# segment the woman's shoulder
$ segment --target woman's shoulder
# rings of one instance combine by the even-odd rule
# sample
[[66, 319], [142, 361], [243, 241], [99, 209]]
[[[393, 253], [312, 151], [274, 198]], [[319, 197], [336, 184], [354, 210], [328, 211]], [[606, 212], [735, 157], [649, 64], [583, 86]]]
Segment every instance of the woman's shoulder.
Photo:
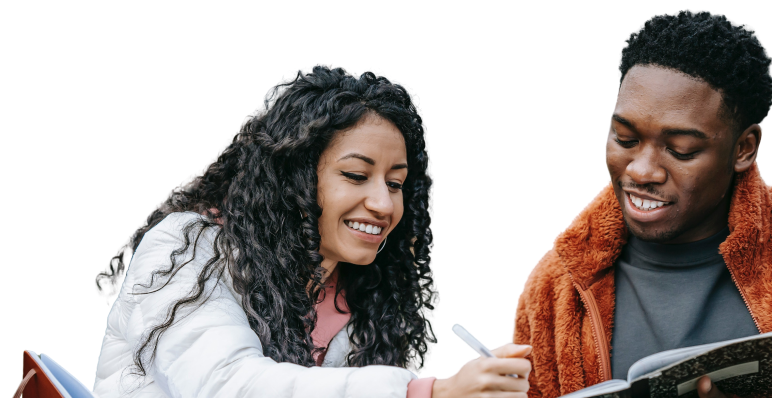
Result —
[[187, 226], [200, 221], [209, 221], [205, 216], [195, 212], [189, 211], [183, 212], [174, 212], [169, 214], [161, 221], [147, 232], [143, 238], [140, 244], [148, 238], [156, 238], [161, 237], [164, 235], [170, 235], [173, 237], [181, 238], [183, 230]]
[[186, 268], [196, 268], [197, 263], [208, 260], [213, 254], [213, 246], [218, 226], [209, 226], [205, 228], [203, 222], [209, 221], [206, 217], [194, 212], [175, 212], [168, 215], [143, 236], [133, 256], [126, 275], [141, 279], [156, 270], [168, 267], [172, 258], [176, 258], [181, 263], [189, 259], [192, 267]]
[[205, 222], [210, 221], [204, 216], [194, 212], [186, 211], [188, 212], [175, 212], [168, 215], [156, 225], [145, 233], [137, 248], [137, 253], [149, 246], [189, 243], [190, 245], [207, 246], [201, 243], [208, 243], [211, 245], [214, 234], [219, 227], [210, 227], [202, 229]]

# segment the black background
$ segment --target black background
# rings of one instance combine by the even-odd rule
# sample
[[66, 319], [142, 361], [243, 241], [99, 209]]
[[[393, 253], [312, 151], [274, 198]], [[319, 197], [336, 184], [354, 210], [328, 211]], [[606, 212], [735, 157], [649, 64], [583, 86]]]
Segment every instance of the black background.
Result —
[[[6, 330], [12, 330], [3, 350], [3, 362], [17, 369], [23, 348], [50, 354], [91, 388], [109, 308], [94, 292], [94, 277], [158, 201], [173, 187], [206, 164], [284, 73], [319, 62], [334, 63], [358, 73], [367, 68], [379, 69], [417, 91], [427, 128], [435, 186], [433, 266], [441, 299], [433, 321], [439, 340], [428, 360], [425, 375], [449, 376], [475, 354], [449, 331], [452, 323], [461, 322], [491, 348], [508, 341], [511, 335], [516, 301], [528, 270], [552, 244], [552, 240], [604, 185], [608, 177], [604, 161], [605, 137], [617, 90], [617, 61], [624, 38], [653, 13], [676, 11], [658, 8], [610, 15], [603, 12], [568, 10], [491, 16], [467, 15], [377, 21], [311, 26], [305, 29], [268, 29], [266, 20], [284, 18], [263, 16], [256, 22], [241, 14], [238, 23], [189, 21], [177, 26], [143, 19], [113, 27], [112, 20], [51, 30], [49, 36], [16, 47], [20, 56], [10, 61], [17, 71], [8, 77], [8, 86], [16, 89], [6, 139], [5, 210], [11, 215], [10, 244], [6, 246]], [[763, 13], [721, 11], [736, 21], [753, 25], [767, 42], [772, 41], [770, 25]], [[7, 392], [18, 384], [19, 371], [7, 372]]]

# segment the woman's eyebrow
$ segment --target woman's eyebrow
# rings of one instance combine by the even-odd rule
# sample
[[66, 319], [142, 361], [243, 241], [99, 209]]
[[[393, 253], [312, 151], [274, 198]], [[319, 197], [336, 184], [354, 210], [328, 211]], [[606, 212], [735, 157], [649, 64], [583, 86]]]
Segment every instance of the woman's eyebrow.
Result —
[[[357, 153], [350, 153], [337, 160], [340, 161], [348, 159], [353, 158], [359, 159], [371, 165], [375, 165], [376, 162], [371, 158], [361, 154]], [[407, 163], [399, 163], [391, 167], [392, 170], [402, 169], [406, 169], [408, 167]]]

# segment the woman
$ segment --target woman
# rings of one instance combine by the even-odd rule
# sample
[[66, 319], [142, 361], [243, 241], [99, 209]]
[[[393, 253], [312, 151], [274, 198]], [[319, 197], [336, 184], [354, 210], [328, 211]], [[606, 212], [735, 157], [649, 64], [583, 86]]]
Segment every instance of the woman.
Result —
[[[341, 69], [315, 68], [312, 73], [276, 87], [266, 101], [266, 111], [248, 120], [233, 141], [203, 175], [171, 194], [129, 241], [133, 256], [120, 294], [110, 314], [97, 371], [95, 390], [102, 398], [123, 395], [163, 397], [209, 396], [324, 397], [453, 397], [495, 392], [492, 396], [524, 396], [528, 379], [501, 376], [512, 372], [526, 377], [531, 365], [523, 358], [473, 360], [457, 374], [446, 380], [418, 379], [404, 367], [422, 366], [428, 343], [436, 341], [423, 311], [432, 309], [433, 292], [429, 253], [432, 240], [428, 203], [430, 185], [422, 122], [405, 89], [369, 72], [356, 79]], [[114, 281], [124, 270], [123, 251], [111, 261], [110, 271], [97, 277]], [[531, 347], [508, 345], [498, 350], [498, 356], [524, 356]]]

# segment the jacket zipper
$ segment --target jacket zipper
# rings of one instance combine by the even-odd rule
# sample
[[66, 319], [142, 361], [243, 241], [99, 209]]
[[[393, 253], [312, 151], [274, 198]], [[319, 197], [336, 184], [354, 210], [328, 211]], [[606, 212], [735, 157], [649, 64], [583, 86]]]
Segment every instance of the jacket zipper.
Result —
[[728, 271], [729, 270], [731, 278], [733, 282], [738, 289], [740, 293], [745, 305], [749, 312], [756, 326], [760, 333], [763, 333], [756, 316], [755, 316], [750, 307], [744, 291], [737, 281], [734, 273], [731, 268], [727, 266]]
[[573, 283], [580, 295], [580, 299], [584, 304], [590, 317], [595, 343], [596, 352], [599, 361], [601, 377], [601, 382], [612, 380], [609, 349], [607, 340], [603, 331], [603, 326], [600, 317], [600, 312], [596, 301], [592, 292], [583, 288], [577, 282], [573, 281]]

